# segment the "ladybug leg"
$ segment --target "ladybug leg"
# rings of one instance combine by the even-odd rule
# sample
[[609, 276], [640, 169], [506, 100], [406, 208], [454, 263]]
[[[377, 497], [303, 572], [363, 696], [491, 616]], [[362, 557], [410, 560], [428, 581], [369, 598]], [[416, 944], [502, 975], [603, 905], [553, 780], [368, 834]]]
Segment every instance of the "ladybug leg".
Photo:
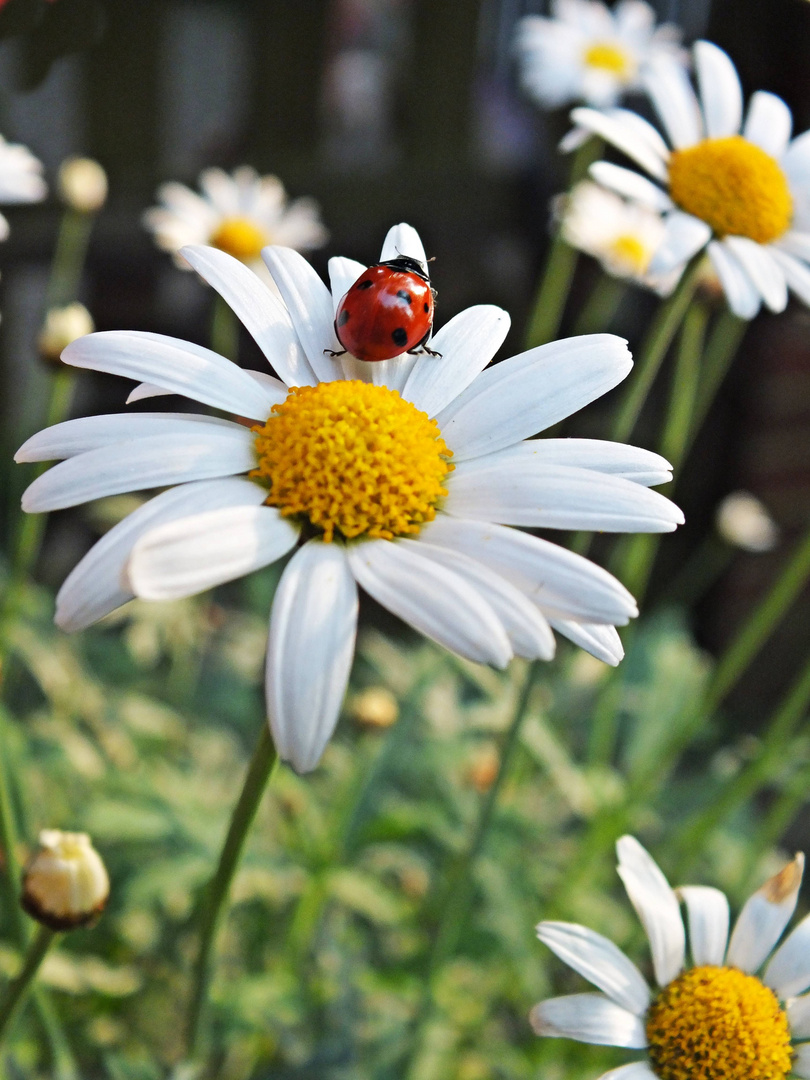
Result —
[[408, 355], [428, 355], [437, 358], [441, 358], [442, 354], [428, 347], [426, 343], [430, 336], [430, 329], [423, 339], [417, 344], [415, 348], [408, 351]]
[[324, 355], [327, 355], [333, 358], [339, 357], [346, 354], [347, 350], [343, 349], [339, 350], [324, 349], [323, 351]]

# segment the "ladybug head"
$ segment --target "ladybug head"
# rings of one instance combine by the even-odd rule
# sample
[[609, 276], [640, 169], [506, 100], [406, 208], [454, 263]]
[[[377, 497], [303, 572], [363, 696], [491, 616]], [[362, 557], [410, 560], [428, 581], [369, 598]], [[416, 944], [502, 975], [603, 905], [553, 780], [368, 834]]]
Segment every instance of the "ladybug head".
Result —
[[409, 256], [399, 255], [397, 258], [385, 261], [379, 264], [397, 270], [414, 273], [426, 281], [429, 281], [429, 277], [422, 263], [419, 261]]

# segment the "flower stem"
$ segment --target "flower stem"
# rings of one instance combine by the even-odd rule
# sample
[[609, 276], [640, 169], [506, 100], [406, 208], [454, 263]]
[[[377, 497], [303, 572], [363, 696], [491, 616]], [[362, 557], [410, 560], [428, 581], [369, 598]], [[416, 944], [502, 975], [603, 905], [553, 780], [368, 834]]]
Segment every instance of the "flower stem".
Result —
[[588, 299], [577, 318], [572, 329], [572, 336], [584, 335], [600, 332], [607, 332], [627, 291], [627, 282], [602, 272], [597, 280]]
[[90, 237], [95, 216], [69, 208], [64, 213], [61, 220], [46, 296], [46, 309], [71, 303], [78, 295]]
[[241, 793], [234, 809], [217, 868], [206, 889], [199, 917], [199, 949], [194, 969], [193, 984], [186, 1031], [188, 1058], [194, 1057], [197, 1048], [201, 1018], [206, 999], [211, 970], [212, 949], [233, 878], [251, 825], [254, 819], [269, 779], [278, 761], [277, 754], [267, 722], [262, 724], [262, 730], [249, 765]]
[[22, 969], [16, 977], [8, 983], [0, 999], [0, 1040], [8, 1029], [20, 1006], [27, 990], [38, 970], [51, 944], [56, 936], [56, 932], [48, 927], [40, 926], [28, 949]]
[[748, 322], [734, 315], [726, 309], [718, 315], [709, 338], [702, 361], [702, 370], [691, 435], [696, 435], [737, 352], [748, 326]]
[[239, 324], [233, 311], [221, 296], [217, 295], [214, 298], [211, 327], [211, 347], [213, 351], [235, 362], [237, 361], [239, 348]]

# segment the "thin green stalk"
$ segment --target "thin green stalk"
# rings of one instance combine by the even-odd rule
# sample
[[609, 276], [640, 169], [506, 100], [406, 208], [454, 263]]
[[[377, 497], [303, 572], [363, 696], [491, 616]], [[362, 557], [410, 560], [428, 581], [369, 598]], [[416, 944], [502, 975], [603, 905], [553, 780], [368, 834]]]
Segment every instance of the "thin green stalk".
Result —
[[739, 348], [748, 326], [748, 322], [734, 315], [726, 309], [718, 315], [707, 343], [703, 358], [701, 378], [694, 414], [692, 430], [694, 436], [700, 428]]
[[810, 576], [810, 530], [809, 528], [767, 595], [754, 610], [719, 660], [705, 698], [704, 709], [707, 715], [711, 715], [741, 677], [750, 662], [770, 636], [778, 623], [800, 594]]
[[40, 926], [27, 952], [22, 969], [18, 975], [8, 983], [0, 999], [0, 1041], [8, 1029], [18, 1010], [29, 986], [36, 974], [49, 948], [56, 936], [56, 932], [45, 926]]
[[278, 761], [277, 753], [267, 724], [263, 722], [261, 733], [252, 756], [240, 796], [234, 809], [217, 868], [207, 887], [199, 917], [199, 948], [193, 976], [192, 992], [188, 1014], [186, 1033], [188, 1058], [196, 1055], [201, 1021], [210, 979], [213, 946], [236, 869], [251, 825], [255, 817], [269, 779]]
[[637, 356], [634, 370], [631, 374], [625, 396], [618, 410], [610, 436], [613, 441], [625, 442], [631, 434], [663, 360], [674, 337], [686, 314], [698, 283], [700, 264], [704, 257], [702, 253], [695, 257], [685, 270], [677, 287], [670, 297], [660, 305]]
[[668, 582], [661, 599], [665, 602], [671, 599], [684, 609], [692, 609], [730, 566], [735, 550], [728, 544], [724, 542], [714, 533], [710, 533], [698, 546], [675, 576]]
[[46, 310], [54, 307], [66, 305], [76, 300], [79, 292], [84, 265], [95, 216], [68, 207], [62, 216], [46, 296]]
[[239, 323], [233, 311], [221, 296], [215, 295], [213, 305], [211, 331], [211, 347], [213, 351], [235, 362], [237, 361], [239, 348]]
[[628, 282], [602, 272], [596, 282], [572, 329], [572, 336], [583, 335], [608, 331], [627, 291]]

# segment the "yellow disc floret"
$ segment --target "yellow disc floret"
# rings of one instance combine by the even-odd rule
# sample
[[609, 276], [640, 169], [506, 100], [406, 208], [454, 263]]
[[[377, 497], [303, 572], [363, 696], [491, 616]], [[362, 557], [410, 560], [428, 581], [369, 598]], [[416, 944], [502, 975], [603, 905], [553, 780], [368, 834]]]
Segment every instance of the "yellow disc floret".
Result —
[[262, 248], [270, 243], [270, 238], [257, 224], [248, 218], [240, 217], [234, 217], [223, 220], [210, 239], [210, 244], [240, 260], [246, 262], [253, 261], [259, 258]]
[[448, 493], [442, 483], [453, 466], [447, 460], [451, 455], [436, 423], [393, 390], [357, 381], [340, 380], [315, 386], [293, 387], [284, 403], [274, 406], [266, 424], [255, 427], [258, 467], [250, 474], [269, 486], [267, 504], [278, 507], [283, 515], [306, 519], [329, 543], [337, 532], [348, 538], [363, 536], [386, 539], [418, 532], [422, 524], [434, 519], [437, 502]]
[[768, 244], [780, 237], [790, 226], [793, 207], [786, 177], [776, 160], [759, 147], [737, 134], [730, 137], [707, 139], [691, 147], [673, 152], [669, 164], [670, 195], [681, 208], [710, 225], [717, 236], [735, 235], [747, 237], [761, 244]]
[[615, 267], [617, 271], [631, 275], [640, 275], [646, 272], [650, 262], [650, 249], [634, 234], [623, 234], [614, 238], [610, 245], [608, 254], [611, 262]]
[[663, 1080], [783, 1080], [791, 1070], [790, 1031], [786, 1015], [773, 992], [757, 978], [731, 967], [699, 966], [686, 971], [661, 991], [649, 1010], [646, 1025], [650, 1062], [655, 1075]]
[[634, 58], [619, 45], [609, 42], [596, 42], [588, 47], [584, 55], [584, 62], [586, 66], [599, 69], [608, 72], [623, 81], [628, 81], [635, 75], [636, 65]]

